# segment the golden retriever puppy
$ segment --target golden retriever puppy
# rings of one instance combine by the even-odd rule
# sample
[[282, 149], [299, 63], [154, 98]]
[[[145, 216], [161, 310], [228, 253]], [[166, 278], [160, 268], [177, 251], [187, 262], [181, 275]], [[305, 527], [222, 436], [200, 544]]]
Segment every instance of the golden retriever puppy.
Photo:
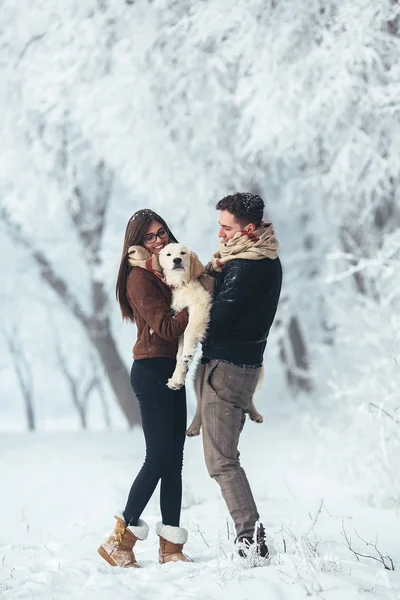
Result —
[[205, 272], [205, 268], [198, 259], [197, 255], [181, 244], [175, 243], [170, 243], [163, 248], [159, 255], [159, 261], [166, 284], [171, 287], [172, 295], [172, 309], [178, 312], [187, 307], [189, 314], [189, 320], [184, 334], [180, 337], [177, 358], [177, 364], [174, 372], [167, 384], [170, 389], [178, 389], [184, 385], [187, 372], [194, 355], [197, 344], [203, 340], [208, 326], [212, 299], [211, 293], [205, 289], [199, 281], [199, 277]]

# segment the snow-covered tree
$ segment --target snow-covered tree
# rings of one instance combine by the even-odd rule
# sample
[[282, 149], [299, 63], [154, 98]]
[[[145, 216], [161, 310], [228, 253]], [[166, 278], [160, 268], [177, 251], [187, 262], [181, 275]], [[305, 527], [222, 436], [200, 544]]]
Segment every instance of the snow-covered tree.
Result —
[[[1, 6], [3, 21], [8, 23], [0, 42], [3, 77], [2, 101], [8, 108], [0, 123], [3, 157], [0, 179], [3, 205], [16, 223], [34, 222], [39, 231], [54, 227], [70, 240], [71, 223], [60, 223], [74, 193], [76, 173], [87, 196], [93, 197], [95, 165], [103, 164], [113, 174], [115, 186], [108, 241], [110, 261], [100, 278], [108, 292], [122, 241], [123, 223], [137, 207], [149, 206], [162, 213], [182, 240], [189, 241], [205, 261], [214, 248], [213, 207], [216, 201], [233, 190], [257, 190], [267, 201], [267, 218], [273, 221], [280, 241], [284, 272], [284, 289], [277, 323], [268, 350], [270, 361], [281, 361], [281, 370], [290, 389], [326, 393], [326, 351], [334, 363], [338, 344], [336, 333], [344, 315], [376, 294], [374, 277], [366, 278], [359, 261], [370, 261], [383, 248], [387, 234], [395, 234], [400, 226], [398, 180], [399, 176], [400, 12], [398, 0], [359, 0], [298, 2], [294, 0], [211, 0], [207, 2], [164, 0], [125, 2], [106, 0], [73, 1], [63, 6], [56, 0], [30, 3], [29, 8], [8, 0]], [[331, 307], [332, 287], [326, 273], [343, 272], [343, 262], [328, 260], [332, 254], [345, 255], [352, 270], [348, 294], [340, 306]], [[51, 253], [54, 264], [62, 264], [60, 253]], [[45, 234], [40, 241], [42, 249], [47, 245]]]

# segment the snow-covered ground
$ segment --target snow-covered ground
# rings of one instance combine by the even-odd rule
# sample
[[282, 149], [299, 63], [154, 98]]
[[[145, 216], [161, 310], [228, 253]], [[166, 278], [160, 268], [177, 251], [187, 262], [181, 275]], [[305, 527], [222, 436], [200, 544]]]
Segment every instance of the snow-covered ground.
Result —
[[377, 556], [373, 548], [363, 543], [355, 532], [367, 542], [373, 542], [384, 556], [388, 555], [400, 566], [400, 516], [396, 510], [375, 508], [365, 503], [360, 482], [335, 477], [331, 468], [336, 452], [332, 449], [331, 462], [322, 442], [308, 430], [278, 418], [261, 426], [247, 422], [241, 445], [242, 460], [251, 481], [261, 514], [275, 552], [269, 564], [255, 564], [241, 559], [233, 553], [233, 530], [217, 486], [208, 476], [203, 462], [201, 439], [187, 440], [184, 473], [184, 494], [182, 524], [190, 530], [186, 551], [195, 561], [191, 564], [172, 564], [160, 566], [157, 562], [157, 538], [153, 530], [159, 518], [157, 491], [143, 515], [151, 527], [149, 539], [137, 546], [137, 557], [144, 568], [140, 570], [111, 569], [96, 553], [97, 547], [113, 526], [113, 511], [123, 506], [131, 481], [140, 466], [143, 454], [142, 432], [2, 434], [0, 441], [1, 512], [0, 545], [0, 597], [5, 600], [46, 599], [101, 600], [170, 598], [295, 600], [314, 594], [329, 600], [355, 600], [361, 597], [398, 600], [400, 596], [400, 572], [385, 570], [382, 564], [371, 559], [358, 559], [347, 549], [342, 530], [343, 525], [356, 551]]

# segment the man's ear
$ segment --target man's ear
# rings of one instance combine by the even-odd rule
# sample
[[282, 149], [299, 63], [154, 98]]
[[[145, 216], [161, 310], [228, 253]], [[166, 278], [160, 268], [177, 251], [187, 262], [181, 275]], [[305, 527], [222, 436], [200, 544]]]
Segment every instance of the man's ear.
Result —
[[250, 232], [248, 233], [253, 233], [256, 229], [256, 227], [254, 223], [250, 223], [245, 227], [245, 231]]
[[201, 274], [205, 272], [205, 268], [201, 262], [200, 261], [197, 255], [193, 252], [191, 252], [190, 255], [190, 280], [195, 280], [199, 278]]

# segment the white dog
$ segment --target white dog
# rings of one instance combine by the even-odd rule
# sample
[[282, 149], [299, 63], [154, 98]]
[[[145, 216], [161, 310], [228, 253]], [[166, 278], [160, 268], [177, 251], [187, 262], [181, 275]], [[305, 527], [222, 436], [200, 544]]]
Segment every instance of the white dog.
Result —
[[[204, 276], [205, 269], [195, 254], [182, 245], [175, 243], [170, 243], [160, 252], [159, 259], [166, 284], [170, 286], [172, 291], [172, 308], [177, 312], [185, 308], [189, 309], [189, 319], [187, 328], [179, 341], [176, 369], [166, 385], [172, 389], [178, 389], [184, 385], [186, 375], [194, 354], [197, 343], [203, 340], [208, 326], [212, 300], [213, 278], [208, 276]], [[187, 431], [187, 436], [196, 436], [200, 434], [201, 424], [201, 413], [200, 398], [197, 398], [197, 404], [196, 413], [192, 422]], [[263, 416], [258, 412], [253, 403], [249, 415], [250, 419], [258, 423], [263, 423]], [[262, 387], [263, 373], [262, 368], [257, 388]], [[198, 279], [202, 275], [202, 284]]]
[[210, 292], [205, 289], [199, 281], [199, 277], [205, 272], [205, 268], [198, 259], [197, 255], [178, 243], [170, 243], [163, 248], [159, 255], [159, 261], [166, 284], [171, 287], [172, 295], [172, 309], [178, 312], [187, 307], [189, 314], [188, 324], [184, 333], [180, 338], [177, 359], [177, 365], [173, 374], [167, 384], [170, 389], [178, 389], [184, 385], [187, 372], [194, 355], [197, 344], [204, 339], [209, 320], [212, 298]]

